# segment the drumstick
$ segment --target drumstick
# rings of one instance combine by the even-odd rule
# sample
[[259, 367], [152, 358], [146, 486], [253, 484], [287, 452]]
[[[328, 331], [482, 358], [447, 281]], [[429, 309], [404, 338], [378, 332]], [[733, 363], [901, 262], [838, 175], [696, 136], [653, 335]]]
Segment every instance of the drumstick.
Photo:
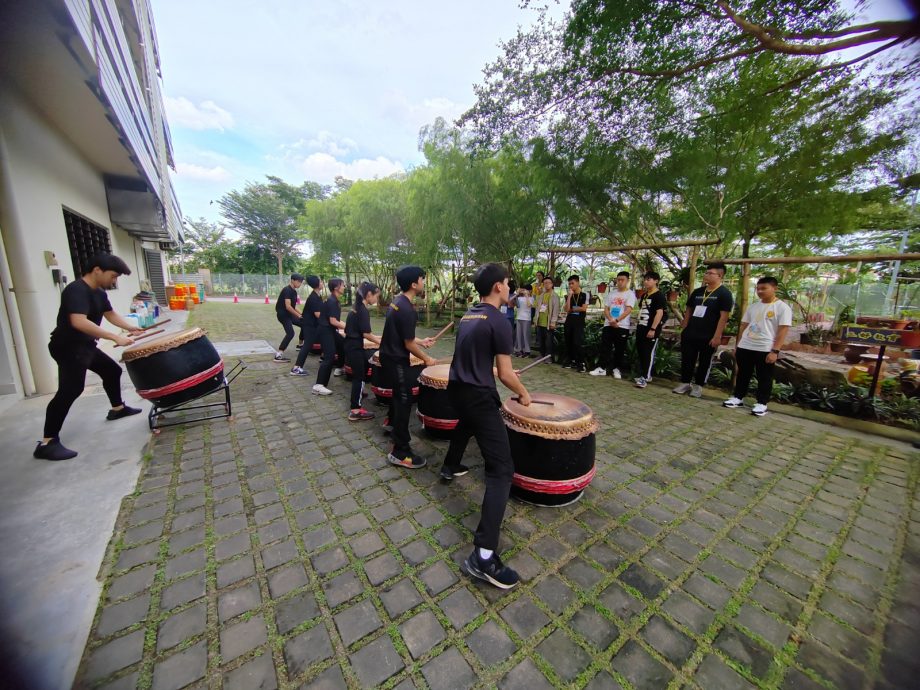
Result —
[[517, 373], [519, 376], [528, 370], [534, 367], [551, 359], [552, 355], [546, 355], [517, 371]]
[[[551, 401], [532, 399], [530, 403], [535, 404], [554, 405], [555, 403]], [[511, 398], [513, 401], [520, 402], [520, 396], [516, 396]]]
[[139, 329], [144, 331], [158, 327], [163, 325], [171, 321], [171, 318], [168, 318], [161, 321], [155, 323], [149, 326]]
[[450, 364], [452, 361], [452, 356], [447, 357], [438, 359], [435, 360], [434, 365]]
[[434, 336], [432, 340], [435, 342], [451, 328], [454, 326], [454, 322], [452, 319], [445, 327]]
[[161, 329], [155, 331], [147, 332], [133, 338], [136, 341], [142, 339], [161, 333], [165, 332], [165, 329]]

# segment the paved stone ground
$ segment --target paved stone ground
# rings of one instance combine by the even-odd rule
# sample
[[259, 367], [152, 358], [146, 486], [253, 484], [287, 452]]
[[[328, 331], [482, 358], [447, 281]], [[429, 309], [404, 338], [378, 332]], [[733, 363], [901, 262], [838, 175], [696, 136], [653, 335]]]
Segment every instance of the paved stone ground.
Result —
[[[674, 395], [661, 386], [639, 391], [627, 383], [582, 376], [547, 365], [527, 374], [531, 390], [552, 390], [587, 400], [599, 417], [596, 478], [579, 503], [556, 510], [509, 503], [501, 548], [526, 581], [507, 594], [471, 579], [458, 567], [468, 553], [482, 493], [481, 460], [471, 443], [472, 473], [445, 486], [435, 476], [447, 443], [419, 438], [416, 446], [436, 467], [407, 472], [385, 464], [386, 439], [376, 423], [348, 424], [344, 380], [333, 379], [336, 395], [321, 399], [308, 393], [313, 380], [286, 376], [288, 368], [250, 357], [250, 366], [234, 385], [235, 418], [168, 430], [156, 437], [135, 493], [126, 498], [104, 570], [105, 587], [77, 681], [78, 687], [201, 688], [539, 688], [904, 688], [920, 673], [920, 512], [918, 455], [902, 445], [776, 414], [763, 418]], [[219, 340], [277, 336], [269, 307], [209, 305], [192, 315]]]

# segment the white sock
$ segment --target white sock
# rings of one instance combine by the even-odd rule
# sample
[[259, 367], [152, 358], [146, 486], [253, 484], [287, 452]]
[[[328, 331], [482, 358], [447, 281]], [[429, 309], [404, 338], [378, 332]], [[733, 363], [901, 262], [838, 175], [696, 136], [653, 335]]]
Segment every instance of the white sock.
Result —
[[488, 560], [493, 556], [493, 551], [487, 549], [479, 548], [479, 555], [482, 560]]

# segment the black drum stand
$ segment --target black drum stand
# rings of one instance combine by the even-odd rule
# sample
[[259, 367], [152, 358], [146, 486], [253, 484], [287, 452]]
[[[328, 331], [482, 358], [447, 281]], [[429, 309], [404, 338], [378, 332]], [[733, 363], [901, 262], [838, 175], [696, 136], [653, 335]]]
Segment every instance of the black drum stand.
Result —
[[[222, 382], [217, 388], [197, 397], [172, 406], [164, 407], [153, 406], [148, 415], [148, 423], [151, 431], [158, 433], [160, 429], [183, 424], [230, 417], [232, 413], [232, 406], [230, 394], [230, 383], [246, 368], [246, 364], [241, 360], [237, 360], [236, 364], [227, 372]], [[192, 404], [221, 392], [225, 395], [223, 401], [200, 404]], [[191, 411], [206, 410], [203, 412], [193, 412]], [[168, 419], [164, 419], [165, 415], [170, 415]]]

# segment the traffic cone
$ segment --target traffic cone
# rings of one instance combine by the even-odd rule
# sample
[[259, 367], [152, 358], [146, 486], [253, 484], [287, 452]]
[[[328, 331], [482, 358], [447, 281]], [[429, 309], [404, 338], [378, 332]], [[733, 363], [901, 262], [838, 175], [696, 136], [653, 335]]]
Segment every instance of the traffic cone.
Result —
[[269, 297], [267, 293], [265, 295], [265, 304], [270, 304]]
[[235, 291], [233, 298], [233, 303], [235, 304], [239, 303], [239, 301], [237, 293]]

